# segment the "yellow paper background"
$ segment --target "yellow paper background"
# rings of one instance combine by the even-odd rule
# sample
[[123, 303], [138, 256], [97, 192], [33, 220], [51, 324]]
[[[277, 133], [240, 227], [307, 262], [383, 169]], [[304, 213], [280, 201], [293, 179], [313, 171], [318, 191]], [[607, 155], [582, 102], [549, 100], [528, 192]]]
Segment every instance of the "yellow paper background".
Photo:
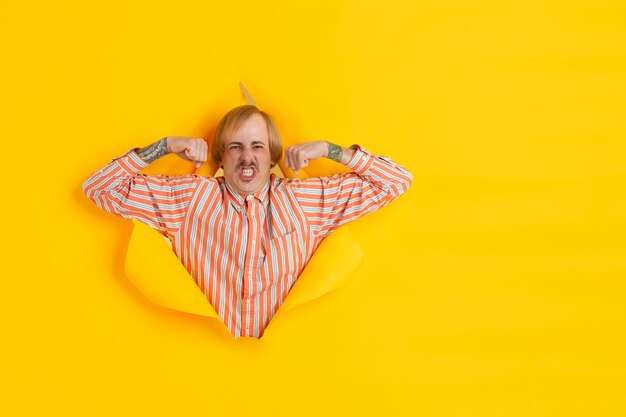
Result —
[[[626, 414], [625, 304], [626, 232], [626, 6], [617, 1], [444, 1], [439, 2], [343, 1], [214, 4], [210, 2], [3, 2], [0, 8], [2, 94], [0, 113], [4, 148], [2, 214], [5, 238], [1, 299], [3, 348], [0, 363], [0, 415], [231, 415], [622, 416]], [[275, 117], [284, 136], [305, 140], [323, 138], [347, 145], [355, 143], [399, 161], [414, 174], [414, 184], [406, 195], [383, 210], [355, 222], [350, 230], [365, 254], [363, 265], [346, 285], [313, 302], [294, 308], [274, 323], [271, 339], [234, 339], [213, 320], [164, 309], [149, 302], [124, 276], [124, 256], [132, 225], [99, 210], [83, 196], [79, 186], [91, 172], [135, 146], [144, 146], [165, 135], [208, 136], [221, 113], [240, 102], [239, 81], [243, 81], [260, 104]]]

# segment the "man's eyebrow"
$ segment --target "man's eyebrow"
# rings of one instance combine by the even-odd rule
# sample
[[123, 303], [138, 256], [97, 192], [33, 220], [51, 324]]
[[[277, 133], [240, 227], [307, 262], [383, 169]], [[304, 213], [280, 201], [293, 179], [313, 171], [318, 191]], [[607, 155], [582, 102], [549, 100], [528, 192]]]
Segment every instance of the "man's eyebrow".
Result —
[[[228, 146], [235, 145], [243, 145], [243, 142], [235, 141], [233, 141], [229, 143]], [[260, 145], [264, 145], [266, 144], [262, 141], [253, 141], [252, 140], [251, 145], [262, 144]]]

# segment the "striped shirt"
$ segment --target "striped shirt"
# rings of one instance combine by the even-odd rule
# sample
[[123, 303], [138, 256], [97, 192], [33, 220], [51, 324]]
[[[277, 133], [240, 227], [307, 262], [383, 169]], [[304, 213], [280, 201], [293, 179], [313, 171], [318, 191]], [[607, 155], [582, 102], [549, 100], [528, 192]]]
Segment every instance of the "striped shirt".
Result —
[[113, 214], [142, 221], [170, 239], [174, 251], [234, 337], [260, 337], [312, 255], [325, 236], [344, 224], [385, 205], [406, 191], [412, 180], [411, 173], [387, 158], [374, 155], [356, 146], [356, 151], [347, 165], [353, 172], [303, 180], [279, 178], [273, 174], [261, 191], [253, 195], [242, 195], [233, 190], [223, 177], [204, 177], [193, 174], [178, 176], [149, 176], [138, 173], [148, 165], [140, 158], [135, 149], [116, 159], [90, 176], [83, 184], [83, 190], [99, 207]]

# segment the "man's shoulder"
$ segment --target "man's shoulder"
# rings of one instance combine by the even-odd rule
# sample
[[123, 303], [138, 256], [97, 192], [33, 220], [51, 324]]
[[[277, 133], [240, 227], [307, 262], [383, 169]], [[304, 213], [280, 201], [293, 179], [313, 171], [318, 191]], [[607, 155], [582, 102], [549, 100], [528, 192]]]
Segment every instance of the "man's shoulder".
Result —
[[200, 181], [202, 185], [208, 189], [210, 189], [222, 192], [224, 191], [226, 186], [225, 179], [223, 176], [215, 177], [210, 176], [206, 177], [201, 177]]
[[284, 187], [291, 179], [279, 176], [272, 172], [270, 175], [269, 181], [270, 185], [270, 188], [274, 189], [278, 189]]
[[288, 193], [293, 195], [297, 198], [301, 197], [308, 198], [321, 198], [327, 189], [338, 186], [345, 181], [349, 181], [352, 176], [357, 176], [353, 173], [343, 173], [325, 176], [321, 176], [305, 178], [291, 178], [271, 177], [271, 187], [274, 194]]
[[316, 186], [321, 184], [325, 184], [348, 179], [358, 176], [353, 172], [347, 172], [345, 173], [337, 173], [328, 175], [320, 176], [316, 176], [305, 178], [277, 178], [282, 181], [282, 185], [293, 188]]
[[285, 191], [296, 188], [304, 181], [307, 181], [300, 178], [291, 178], [283, 177], [279, 176], [274, 173], [270, 173], [270, 187], [274, 192], [281, 191]]
[[156, 177], [166, 178], [172, 185], [185, 185], [192, 186], [197, 190], [201, 189], [205, 191], [223, 189], [224, 185], [223, 177], [209, 177], [196, 174], [187, 174], [183, 175], [177, 175], [173, 176], [165, 175], [160, 175]]

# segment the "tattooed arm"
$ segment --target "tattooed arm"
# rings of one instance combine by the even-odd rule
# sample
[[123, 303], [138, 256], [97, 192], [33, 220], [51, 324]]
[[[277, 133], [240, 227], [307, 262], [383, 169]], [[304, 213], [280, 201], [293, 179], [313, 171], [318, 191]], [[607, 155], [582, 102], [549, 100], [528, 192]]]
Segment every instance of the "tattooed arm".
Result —
[[340, 161], [353, 171], [352, 172], [291, 181], [289, 185], [307, 218], [312, 231], [321, 236], [325, 236], [342, 225], [354, 220], [363, 215], [383, 207], [404, 193], [409, 187], [412, 181], [412, 175], [404, 168], [387, 157], [373, 154], [356, 145], [347, 149], [328, 143], [328, 158]]
[[324, 157], [328, 158], [345, 165], [350, 161], [355, 151], [354, 147], [346, 148], [324, 141], [312, 141], [288, 147], [285, 150], [285, 163], [297, 176], [298, 171], [308, 165], [309, 161]]
[[167, 149], [167, 136], [152, 144], [137, 150], [137, 153], [141, 158], [144, 162], [150, 163], [159, 158], [169, 153]]
[[174, 153], [183, 159], [193, 162], [198, 169], [207, 160], [208, 148], [207, 144], [202, 138], [172, 137], [165, 137], [156, 142], [141, 149], [137, 150], [137, 153], [145, 163], [150, 163], [160, 158], [169, 153]]
[[190, 201], [200, 180], [197, 175], [169, 176], [153, 176], [140, 174], [141, 170], [157, 159], [169, 153], [176, 153], [179, 157], [195, 163], [197, 168], [206, 161], [208, 145], [201, 138], [167, 137], [141, 149], [135, 148], [93, 173], [83, 184], [83, 191], [96, 205], [113, 214], [123, 217], [137, 219], [149, 225], [165, 235], [172, 235], [180, 226]]

